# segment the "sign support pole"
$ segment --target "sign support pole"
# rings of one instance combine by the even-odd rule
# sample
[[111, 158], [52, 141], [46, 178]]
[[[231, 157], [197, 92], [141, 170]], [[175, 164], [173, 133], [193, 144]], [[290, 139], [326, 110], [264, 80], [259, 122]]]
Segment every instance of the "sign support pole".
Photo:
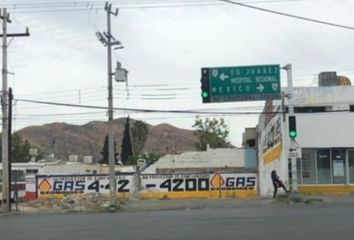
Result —
[[[291, 153], [297, 151], [297, 145], [294, 139], [289, 138], [289, 144], [288, 155], [290, 159], [291, 165], [291, 187], [290, 191], [293, 193], [299, 192], [298, 191], [297, 168], [296, 156], [295, 156]], [[293, 97], [293, 89], [292, 70], [292, 66], [291, 64], [288, 64], [282, 68], [287, 71], [287, 75], [288, 93], [288, 99], [289, 117], [291, 116], [295, 116], [294, 110]]]

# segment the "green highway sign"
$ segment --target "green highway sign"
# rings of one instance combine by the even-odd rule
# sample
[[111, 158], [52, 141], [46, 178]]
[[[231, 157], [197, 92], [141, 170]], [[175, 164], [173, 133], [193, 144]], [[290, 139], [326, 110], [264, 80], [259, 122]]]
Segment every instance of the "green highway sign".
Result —
[[201, 81], [202, 85], [202, 95], [203, 103], [241, 101], [253, 101], [277, 99], [281, 99], [280, 72], [280, 65], [258, 65], [254, 66], [219, 67], [202, 68], [202, 77]]

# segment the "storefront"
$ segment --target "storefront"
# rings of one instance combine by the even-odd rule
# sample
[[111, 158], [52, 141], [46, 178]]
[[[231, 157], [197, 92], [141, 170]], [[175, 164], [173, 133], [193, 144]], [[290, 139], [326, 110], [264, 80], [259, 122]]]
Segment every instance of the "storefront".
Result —
[[298, 182], [300, 185], [299, 191], [306, 193], [313, 193], [313, 194], [326, 192], [329, 193], [349, 193], [354, 192], [354, 148], [306, 148], [302, 150], [302, 158], [298, 160], [297, 164], [298, 170]]

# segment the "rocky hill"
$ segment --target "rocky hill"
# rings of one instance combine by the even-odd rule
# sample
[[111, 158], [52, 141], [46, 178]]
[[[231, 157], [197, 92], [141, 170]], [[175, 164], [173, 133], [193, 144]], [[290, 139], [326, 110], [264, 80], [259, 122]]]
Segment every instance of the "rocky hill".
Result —
[[[88, 155], [92, 155], [96, 161], [100, 158], [100, 152], [102, 149], [105, 137], [107, 133], [107, 122], [95, 121], [82, 125], [73, 125], [65, 123], [61, 123], [57, 122], [40, 126], [33, 126], [24, 128], [18, 131], [24, 140], [28, 140], [31, 144], [37, 146], [45, 157], [53, 152], [56, 158], [60, 158], [67, 159], [69, 155], [77, 155], [81, 156]], [[195, 150], [194, 145], [197, 139], [191, 130], [180, 129], [168, 124], [161, 124], [156, 126], [148, 125], [149, 131], [145, 146], [142, 152], [159, 153], [162, 155], [169, 153], [179, 153], [190, 150]], [[116, 142], [117, 151], [120, 152], [124, 126], [126, 119], [121, 118], [114, 120], [113, 126], [114, 138]], [[135, 120], [131, 119], [131, 126]]]

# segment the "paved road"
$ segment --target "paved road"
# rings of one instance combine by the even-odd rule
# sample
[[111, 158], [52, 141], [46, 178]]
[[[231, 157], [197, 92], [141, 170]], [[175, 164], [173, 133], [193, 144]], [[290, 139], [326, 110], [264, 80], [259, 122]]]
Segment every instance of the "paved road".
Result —
[[329, 239], [333, 240], [352, 239], [354, 234], [354, 204], [268, 204], [262, 205], [243, 206], [230, 208], [216, 208], [165, 210], [141, 211], [126, 211], [114, 213], [90, 214], [36, 214], [4, 216], [0, 217], [0, 240], [7, 240], [56, 240], [71, 239], [75, 240], [138, 239], [190, 239], [195, 240], [202, 239], [215, 240], [230, 239], [285, 240], [299, 239], [324, 240]]

